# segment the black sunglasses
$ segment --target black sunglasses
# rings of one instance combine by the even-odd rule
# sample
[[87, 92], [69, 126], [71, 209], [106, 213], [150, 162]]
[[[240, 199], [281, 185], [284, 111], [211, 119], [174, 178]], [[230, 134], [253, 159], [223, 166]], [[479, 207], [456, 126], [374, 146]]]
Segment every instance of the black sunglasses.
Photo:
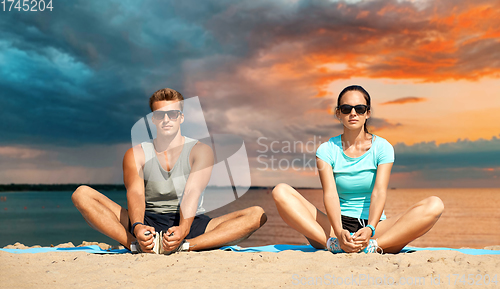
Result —
[[177, 118], [183, 113], [179, 110], [174, 110], [164, 111], [158, 110], [153, 112], [153, 118], [158, 119], [156, 120], [161, 120], [165, 118], [165, 114], [167, 114], [168, 118], [173, 121], [177, 120]]
[[366, 105], [359, 105], [353, 106], [345, 104], [338, 106], [338, 109], [340, 109], [341, 113], [345, 114], [349, 114], [352, 110], [354, 108], [357, 114], [363, 114], [370, 108]]

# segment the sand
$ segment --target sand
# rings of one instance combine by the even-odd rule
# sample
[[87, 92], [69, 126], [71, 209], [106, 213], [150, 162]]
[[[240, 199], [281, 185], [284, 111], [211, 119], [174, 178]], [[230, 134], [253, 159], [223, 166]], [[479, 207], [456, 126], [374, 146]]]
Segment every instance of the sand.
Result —
[[[486, 288], [498, 288], [495, 284], [484, 285], [489, 282], [487, 275], [493, 280], [495, 274], [500, 283], [500, 255], [490, 255], [474, 256], [452, 251], [423, 251], [401, 254], [332, 254], [326, 251], [311, 253], [288, 251], [277, 253], [243, 253], [214, 250], [215, 251], [177, 253], [171, 256], [148, 254], [133, 254], [101, 255], [79, 252], [57, 252], [30, 254], [14, 254], [0, 251], [0, 288], [215, 288], [286, 288], [300, 285], [318, 287], [345, 287], [345, 283], [364, 286], [377, 287], [377, 282], [387, 285], [397, 285], [397, 288], [433, 287], [438, 288], [471, 288], [466, 282], [475, 282], [473, 287]], [[23, 244], [16, 244], [7, 248], [23, 248]], [[60, 247], [72, 247], [72, 243], [60, 244]], [[108, 248], [110, 245], [100, 243], [101, 248]], [[487, 249], [500, 249], [499, 245]]]

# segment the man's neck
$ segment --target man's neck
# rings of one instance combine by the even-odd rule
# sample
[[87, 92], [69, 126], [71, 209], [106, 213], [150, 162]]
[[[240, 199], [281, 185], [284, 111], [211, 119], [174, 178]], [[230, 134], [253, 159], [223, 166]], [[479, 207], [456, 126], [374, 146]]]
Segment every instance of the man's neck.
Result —
[[155, 150], [160, 153], [168, 151], [182, 146], [184, 141], [184, 137], [180, 134], [180, 129], [176, 135], [172, 137], [168, 136], [156, 136], [158, 137], [154, 140]]

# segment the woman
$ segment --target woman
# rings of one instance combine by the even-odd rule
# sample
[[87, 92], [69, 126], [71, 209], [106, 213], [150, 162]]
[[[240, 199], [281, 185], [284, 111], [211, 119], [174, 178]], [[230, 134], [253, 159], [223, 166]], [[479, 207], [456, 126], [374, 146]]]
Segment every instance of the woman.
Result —
[[335, 115], [343, 125], [343, 133], [322, 144], [317, 150], [316, 157], [323, 192], [326, 214], [320, 211], [293, 188], [285, 184], [280, 184], [275, 187], [272, 193], [279, 213], [285, 222], [306, 237], [312, 246], [319, 249], [326, 248], [334, 253], [345, 252], [378, 252], [397, 253], [409, 243], [429, 231], [439, 218], [444, 208], [442, 201], [437, 197], [429, 197], [415, 204], [405, 211], [389, 218], [385, 218], [384, 209], [387, 189], [391, 170], [394, 160], [394, 151], [392, 145], [384, 139], [368, 132], [366, 124], [371, 114], [371, 100], [369, 94], [360, 86], [354, 85], [345, 88], [338, 97]]

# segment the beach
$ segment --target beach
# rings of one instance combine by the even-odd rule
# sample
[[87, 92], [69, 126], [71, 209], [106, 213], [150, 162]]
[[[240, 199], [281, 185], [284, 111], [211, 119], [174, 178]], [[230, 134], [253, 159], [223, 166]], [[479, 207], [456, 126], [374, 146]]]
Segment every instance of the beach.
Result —
[[[493, 278], [499, 275], [500, 255], [473, 256], [451, 251], [424, 251], [392, 255], [368, 254], [332, 254], [326, 251], [310, 253], [287, 251], [276, 253], [245, 253], [214, 250], [216, 251], [177, 253], [171, 256], [148, 254], [137, 254], [100, 255], [81, 252], [63, 253], [13, 254], [0, 251], [0, 282], [2, 288], [215, 288], [289, 288], [295, 285], [312, 286], [320, 288], [351, 284], [363, 286], [395, 285], [399, 288], [431, 287], [442, 288], [471, 288], [466, 282], [472, 282], [480, 288], [497, 288]], [[465, 284], [459, 281], [464, 276]]]
[[[328, 287], [351, 284], [363, 286], [390, 285], [396, 285], [400, 288], [414, 288], [418, 286], [440, 286], [437, 288], [469, 288], [473, 285], [482, 288], [496, 288], [494, 276], [500, 275], [500, 255], [469, 255], [454, 251], [422, 251], [398, 254], [332, 254], [326, 251], [310, 253], [293, 251], [252, 253], [214, 251], [178, 253], [170, 256], [147, 254], [98, 255], [81, 252], [56, 252], [32, 254], [14, 254], [0, 251], [0, 283], [2, 288], [165, 288], [235, 288], [288, 288], [296, 285]], [[389, 218], [409, 204], [431, 195], [438, 195], [445, 204], [445, 211], [435, 227], [424, 236], [409, 245], [419, 247], [482, 248], [500, 250], [500, 235], [497, 230], [500, 217], [495, 205], [499, 203], [499, 189], [397, 189], [388, 191], [386, 213]], [[244, 247], [283, 243], [298, 244], [307, 242], [304, 237], [287, 227], [276, 212], [272, 199], [267, 190], [249, 191], [238, 200], [208, 214], [218, 215], [253, 205], [260, 205], [268, 212], [269, 221], [240, 246]], [[322, 209], [322, 198], [320, 190], [300, 190], [310, 201]], [[13, 243], [3, 248], [23, 248], [32, 247]], [[101, 248], [106, 249], [115, 244], [100, 243]], [[74, 245], [66, 243], [59, 246], [68, 248]], [[75, 243], [75, 245], [87, 245], [96, 243]]]

